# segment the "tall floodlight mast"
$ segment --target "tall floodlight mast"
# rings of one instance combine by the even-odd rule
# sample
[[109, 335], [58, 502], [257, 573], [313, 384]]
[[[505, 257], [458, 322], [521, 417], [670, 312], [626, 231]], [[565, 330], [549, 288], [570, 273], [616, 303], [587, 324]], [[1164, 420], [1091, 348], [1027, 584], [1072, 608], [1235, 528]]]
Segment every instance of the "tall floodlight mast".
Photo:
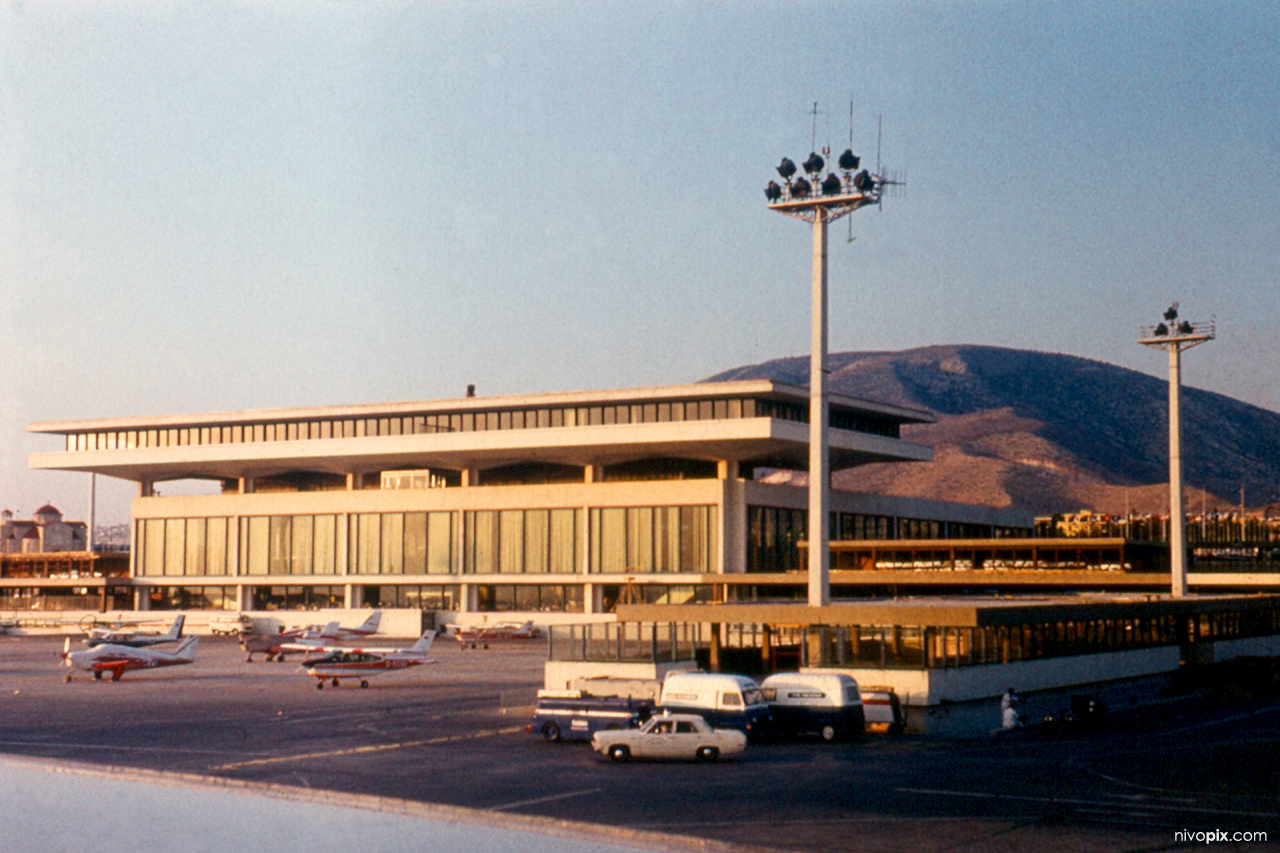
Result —
[[831, 149], [824, 147], [822, 155], [813, 151], [802, 165], [804, 176], [797, 176], [798, 168], [792, 160], [784, 158], [776, 169], [783, 183], [771, 180], [765, 189], [769, 209], [809, 222], [813, 227], [812, 294], [812, 329], [810, 371], [810, 404], [808, 534], [808, 602], [810, 606], [825, 606], [830, 600], [829, 570], [830, 566], [829, 543], [830, 468], [828, 443], [829, 409], [827, 386], [828, 323], [827, 270], [829, 224], [863, 207], [880, 203], [885, 186], [893, 183], [864, 169], [859, 172], [860, 160], [850, 148], [840, 155], [837, 164], [839, 172], [826, 168]]
[[1180, 413], [1180, 359], [1182, 351], [1215, 338], [1215, 324], [1178, 320], [1178, 303], [1176, 302], [1163, 314], [1163, 321], [1153, 326], [1140, 328], [1138, 343], [1143, 345], [1167, 350], [1169, 357], [1169, 447], [1170, 513], [1169, 540], [1172, 581], [1171, 591], [1173, 596], [1182, 598], [1186, 593], [1185, 520], [1183, 501]]

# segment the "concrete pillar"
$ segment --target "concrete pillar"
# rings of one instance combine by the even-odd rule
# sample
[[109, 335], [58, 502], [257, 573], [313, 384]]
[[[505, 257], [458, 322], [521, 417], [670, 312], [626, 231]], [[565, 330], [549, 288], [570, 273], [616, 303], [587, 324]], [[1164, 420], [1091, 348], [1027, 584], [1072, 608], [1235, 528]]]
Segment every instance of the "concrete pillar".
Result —
[[473, 467], [466, 467], [461, 470], [461, 483], [462, 487], [472, 487], [480, 485], [480, 469]]
[[709, 654], [709, 668], [711, 672], [716, 673], [720, 672], [721, 668], [721, 624], [712, 622], [711, 626]]

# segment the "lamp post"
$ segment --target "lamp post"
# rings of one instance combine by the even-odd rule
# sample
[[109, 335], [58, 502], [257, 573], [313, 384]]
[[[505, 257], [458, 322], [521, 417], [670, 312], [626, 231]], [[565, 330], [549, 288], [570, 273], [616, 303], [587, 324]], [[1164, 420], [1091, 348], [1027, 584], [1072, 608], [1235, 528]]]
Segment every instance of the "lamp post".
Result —
[[827, 171], [824, 157], [814, 152], [802, 165], [805, 176], [797, 177], [797, 166], [785, 157], [776, 169], [783, 182], [770, 181], [765, 190], [769, 209], [809, 222], [813, 225], [812, 317], [810, 371], [810, 412], [808, 504], [808, 602], [810, 606], [825, 606], [830, 600], [829, 570], [830, 566], [829, 537], [830, 470], [828, 445], [829, 409], [827, 386], [827, 319], [828, 311], [827, 284], [828, 224], [865, 206], [880, 203], [885, 180], [864, 170], [858, 171], [860, 160], [849, 148], [838, 159], [839, 175], [833, 170]]
[[1182, 351], [1215, 338], [1214, 322], [1200, 323], [1178, 320], [1178, 303], [1175, 302], [1163, 315], [1163, 322], [1140, 329], [1138, 342], [1145, 346], [1167, 350], [1169, 357], [1169, 456], [1170, 508], [1169, 541], [1173, 596], [1182, 598], [1186, 593], [1185, 520], [1183, 501], [1180, 413], [1180, 359]]

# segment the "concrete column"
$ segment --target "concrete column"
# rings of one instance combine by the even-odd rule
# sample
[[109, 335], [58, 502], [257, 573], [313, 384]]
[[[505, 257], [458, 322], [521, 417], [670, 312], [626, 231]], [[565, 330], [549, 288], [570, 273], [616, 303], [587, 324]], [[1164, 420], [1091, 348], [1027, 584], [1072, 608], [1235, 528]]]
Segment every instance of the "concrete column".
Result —
[[709, 653], [709, 668], [711, 672], [716, 673], [720, 672], [721, 668], [721, 624], [712, 622], [711, 627]]
[[584, 483], [597, 483], [603, 481], [603, 466], [596, 464], [584, 465]]
[[93, 554], [94, 545], [96, 518], [96, 474], [91, 472], [89, 476], [89, 488], [88, 501], [87, 524], [85, 548], [86, 552]]
[[240, 494], [250, 494], [254, 492], [254, 478], [248, 477], [243, 477], [238, 479], [238, 488]]
[[1183, 597], [1186, 593], [1185, 528], [1184, 496], [1182, 481], [1183, 467], [1181, 453], [1180, 422], [1180, 359], [1181, 349], [1177, 344], [1169, 346], [1169, 437], [1170, 515], [1169, 539], [1172, 586], [1171, 592], [1174, 597]]
[[824, 210], [815, 210], [813, 241], [813, 264], [810, 375], [810, 403], [808, 513], [808, 604], [812, 607], [829, 604], [829, 522], [830, 486], [828, 436], [829, 405], [827, 387], [828, 312], [827, 279], [827, 236], [828, 222]]
[[722, 486], [718, 525], [720, 534], [718, 538], [716, 570], [723, 573], [742, 573], [746, 572], [747, 524], [746, 490], [743, 481], [736, 479], [727, 479], [722, 482]]
[[473, 467], [466, 467], [461, 470], [461, 483], [462, 487], [472, 487], [480, 485], [480, 469]]

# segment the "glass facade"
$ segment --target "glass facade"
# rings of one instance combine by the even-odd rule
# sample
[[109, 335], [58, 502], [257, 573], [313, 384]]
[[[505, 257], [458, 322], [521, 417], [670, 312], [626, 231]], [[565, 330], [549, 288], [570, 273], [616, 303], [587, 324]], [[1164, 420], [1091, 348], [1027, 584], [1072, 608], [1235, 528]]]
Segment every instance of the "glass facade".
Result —
[[454, 570], [454, 528], [456, 512], [363, 513], [350, 516], [348, 526], [348, 560], [350, 573], [360, 575], [391, 575], [452, 574]]
[[137, 575], [145, 577], [184, 576], [224, 576], [234, 573], [233, 556], [228, 546], [231, 519], [221, 518], [167, 519], [147, 519], [137, 522]]
[[580, 572], [581, 509], [550, 509], [518, 510], [472, 511], [463, 513], [464, 535], [464, 554], [463, 571], [468, 574], [569, 574]]
[[482, 584], [477, 587], [477, 612], [525, 611], [530, 612], [584, 612], [584, 590], [581, 584]]
[[460, 586], [456, 584], [402, 584], [398, 585], [366, 585], [362, 587], [362, 600], [368, 608], [403, 608], [438, 611], [457, 611], [460, 605]]
[[[830, 536], [833, 541], [916, 539], [1004, 538], [1014, 535], [1027, 536], [1032, 531], [1009, 528], [939, 520], [840, 512], [831, 512], [830, 517]], [[801, 569], [798, 542], [807, 537], [807, 510], [757, 506], [748, 506], [747, 511], [747, 572], [787, 572]]]
[[688, 506], [594, 508], [590, 510], [591, 536], [592, 543], [590, 569], [591, 573], [655, 573], [664, 572], [707, 573], [713, 571], [717, 544], [717, 508], [711, 505]]

